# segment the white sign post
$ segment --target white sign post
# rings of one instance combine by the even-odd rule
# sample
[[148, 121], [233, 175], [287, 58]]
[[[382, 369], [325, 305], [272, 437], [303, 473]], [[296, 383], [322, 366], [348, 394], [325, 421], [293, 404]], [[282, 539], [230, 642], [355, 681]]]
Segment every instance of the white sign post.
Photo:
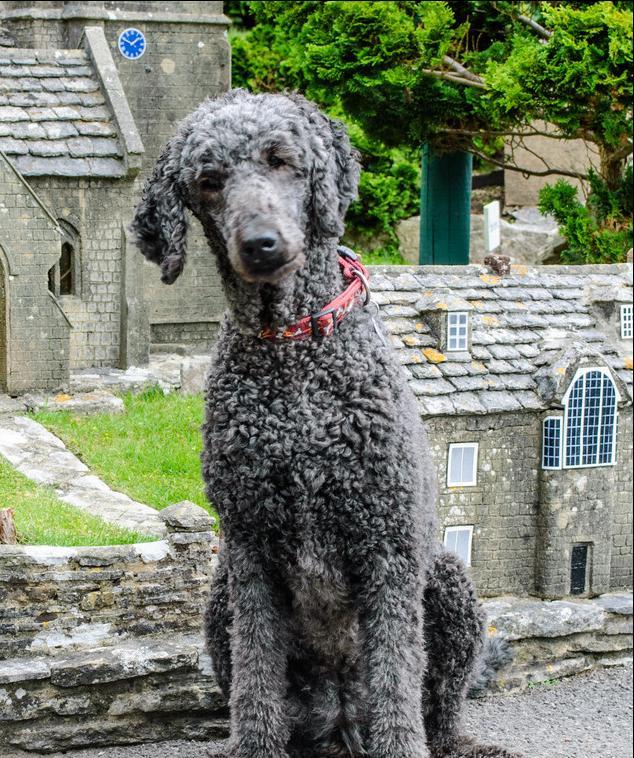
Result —
[[500, 202], [496, 200], [484, 206], [483, 210], [484, 216], [484, 238], [486, 251], [490, 253], [500, 246], [501, 240], [500, 209]]

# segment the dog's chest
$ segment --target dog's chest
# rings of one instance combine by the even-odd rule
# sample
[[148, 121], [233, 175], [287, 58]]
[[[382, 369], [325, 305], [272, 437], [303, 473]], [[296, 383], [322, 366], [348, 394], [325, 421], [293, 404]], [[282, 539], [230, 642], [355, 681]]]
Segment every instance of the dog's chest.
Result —
[[292, 622], [297, 636], [310, 651], [324, 659], [331, 660], [351, 655], [356, 644], [358, 627], [357, 614], [351, 602], [350, 588], [344, 573], [336, 558], [329, 558], [322, 554], [312, 546], [306, 546], [299, 551], [297, 562], [288, 572], [287, 580], [292, 599]]

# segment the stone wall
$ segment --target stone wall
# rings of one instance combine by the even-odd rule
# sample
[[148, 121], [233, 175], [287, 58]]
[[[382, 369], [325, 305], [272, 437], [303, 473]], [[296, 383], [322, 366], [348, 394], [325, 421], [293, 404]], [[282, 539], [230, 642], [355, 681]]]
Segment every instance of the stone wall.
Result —
[[70, 356], [70, 369], [118, 365], [120, 354], [123, 222], [129, 215], [129, 209], [134, 200], [131, 180], [115, 180], [50, 177], [32, 177], [30, 182], [56, 218], [68, 222], [77, 231], [80, 245], [78, 260], [80, 264], [75, 272], [76, 288], [72, 295], [60, 295], [59, 301], [72, 326]]
[[[577, 171], [585, 174], [591, 166], [597, 170], [599, 166], [598, 147], [592, 143], [577, 139], [573, 140], [562, 140], [539, 135], [524, 138], [523, 146], [515, 148], [512, 156], [516, 165], [537, 171], [544, 171], [544, 161], [550, 168]], [[525, 176], [518, 171], [504, 170], [505, 204], [509, 206], [537, 206], [539, 191], [547, 184], [554, 184], [558, 178], [562, 178], [578, 188], [582, 185], [581, 181], [567, 176], [562, 177], [554, 175], [546, 176]], [[554, 128], [543, 122], [534, 122], [535, 129], [551, 132]], [[510, 158], [510, 147], [507, 143], [505, 152]]]
[[[439, 522], [442, 527], [458, 525], [474, 525], [472, 552], [472, 572], [479, 592], [483, 597], [510, 593], [521, 595], [534, 591], [534, 558], [537, 529], [540, 419], [536, 413], [508, 413], [482, 416], [459, 416], [428, 418], [426, 422], [433, 456], [438, 474], [439, 496]], [[456, 442], [479, 442], [477, 485], [472, 487], [446, 487], [448, 445]]]
[[0, 185], [4, 193], [0, 197], [0, 276], [3, 282], [0, 307], [4, 312], [4, 328], [9, 331], [9, 339], [0, 338], [0, 349], [4, 350], [0, 364], [5, 369], [0, 378], [0, 390], [17, 394], [33, 388], [54, 389], [67, 385], [69, 380], [68, 360], [70, 326], [57, 300], [48, 290], [48, 271], [60, 257], [60, 231], [55, 219], [4, 157], [0, 153]]
[[610, 579], [610, 586], [612, 590], [619, 588], [632, 588], [633, 533], [632, 476], [633, 440], [632, 407], [620, 410], [619, 419], [619, 430], [617, 454], [618, 458], [614, 479], [612, 514], [612, 545]]
[[[563, 597], [570, 593], [570, 563], [572, 544], [580, 543], [590, 544], [588, 584], [587, 594], [594, 595], [632, 586], [632, 509], [631, 500], [632, 410], [630, 406], [620, 409], [617, 462], [615, 466], [545, 471], [541, 469], [541, 442], [542, 414], [533, 412], [461, 416], [440, 416], [426, 419], [432, 453], [438, 474], [440, 539], [445, 526], [473, 525], [472, 572], [479, 594], [484, 597], [506, 594]], [[478, 442], [477, 486], [447, 487], [446, 478], [449, 443]]]
[[488, 621], [489, 634], [494, 637], [502, 636], [511, 643], [515, 655], [512, 664], [501, 671], [492, 686], [493, 690], [512, 690], [582, 672], [600, 666], [614, 666], [632, 662], [632, 597], [631, 593], [602, 595], [594, 600], [546, 602], [534, 599], [522, 599], [509, 597], [494, 599], [484, 603]]
[[202, 650], [201, 615], [215, 561], [216, 539], [211, 530], [212, 519], [204, 510], [184, 502], [162, 511], [168, 532], [167, 540], [128, 546], [71, 548], [0, 546], [0, 744], [30, 750], [53, 750], [78, 746], [145, 741], [176, 736], [216, 736], [225, 732], [224, 705], [212, 676], [209, 659]]

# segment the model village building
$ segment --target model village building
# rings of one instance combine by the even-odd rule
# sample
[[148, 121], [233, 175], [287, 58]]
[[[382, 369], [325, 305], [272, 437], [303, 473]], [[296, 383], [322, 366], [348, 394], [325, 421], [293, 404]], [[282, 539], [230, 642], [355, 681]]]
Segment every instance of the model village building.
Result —
[[222, 14], [222, 2], [84, 2], [16, 2], [0, 0], [0, 390], [12, 394], [67, 385], [70, 371], [84, 367], [137, 365], [147, 362], [150, 344], [194, 342], [210, 346], [224, 306], [216, 271], [201, 234], [193, 234], [188, 270], [172, 288], [163, 288], [150, 265], [144, 263], [128, 240], [127, 229], [144, 181], [177, 123], [206, 98], [230, 88], [230, 52], [225, 33], [230, 21]]
[[512, 266], [510, 273], [499, 277], [483, 266], [389, 268], [377, 269], [372, 279], [373, 293], [425, 418], [437, 467], [444, 542], [470, 565], [481, 595], [530, 594], [553, 598], [569, 595], [592, 595], [632, 586], [632, 264], [604, 266]]
[[[172, 288], [161, 285], [155, 268], [142, 260], [126, 231], [143, 182], [178, 121], [206, 97], [228, 89], [230, 81], [229, 51], [221, 2], [33, 3], [0, 1], [0, 253], [0, 390], [14, 394], [68, 386], [70, 371], [91, 367], [143, 365], [152, 348], [185, 347], [203, 353], [211, 346], [224, 305], [215, 266], [200, 233], [192, 227], [186, 271]], [[439, 478], [441, 538], [471, 566], [480, 594], [590, 595], [632, 586], [632, 265], [608, 266], [514, 268], [500, 277], [481, 266], [376, 269], [371, 287], [428, 427]]]

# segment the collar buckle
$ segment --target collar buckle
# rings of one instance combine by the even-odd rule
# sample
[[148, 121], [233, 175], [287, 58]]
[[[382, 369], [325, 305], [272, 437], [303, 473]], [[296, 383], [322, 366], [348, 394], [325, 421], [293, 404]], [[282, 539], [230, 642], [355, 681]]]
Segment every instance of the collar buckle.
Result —
[[318, 320], [326, 316], [330, 315], [332, 324], [332, 333], [334, 334], [337, 330], [337, 321], [336, 314], [337, 308], [333, 307], [329, 307], [310, 315], [311, 332], [313, 337], [322, 338], [327, 335], [320, 332]]

